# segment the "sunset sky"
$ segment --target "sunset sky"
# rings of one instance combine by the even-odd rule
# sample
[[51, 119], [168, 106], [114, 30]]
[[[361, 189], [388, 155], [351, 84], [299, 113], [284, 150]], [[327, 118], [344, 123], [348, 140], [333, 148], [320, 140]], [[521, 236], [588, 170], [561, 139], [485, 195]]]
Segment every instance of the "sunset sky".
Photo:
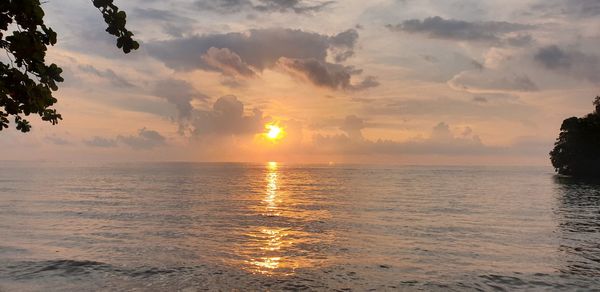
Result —
[[[549, 164], [548, 155], [563, 119], [591, 112], [593, 98], [600, 93], [600, 2], [596, 0], [339, 0], [335, 1], [299, 0], [223, 0], [115, 1], [128, 14], [128, 27], [140, 42], [141, 49], [125, 56], [116, 46], [114, 38], [106, 33], [100, 13], [86, 0], [57, 0], [45, 3], [46, 20], [59, 34], [58, 44], [50, 49], [48, 59], [63, 67], [65, 81], [55, 96], [60, 100], [56, 107], [65, 119], [55, 127], [32, 116], [33, 131], [24, 135], [11, 128], [0, 133], [0, 160], [123, 161], [274, 161], [316, 163], [482, 164]], [[277, 125], [282, 131], [276, 139], [268, 138], [266, 125]]]

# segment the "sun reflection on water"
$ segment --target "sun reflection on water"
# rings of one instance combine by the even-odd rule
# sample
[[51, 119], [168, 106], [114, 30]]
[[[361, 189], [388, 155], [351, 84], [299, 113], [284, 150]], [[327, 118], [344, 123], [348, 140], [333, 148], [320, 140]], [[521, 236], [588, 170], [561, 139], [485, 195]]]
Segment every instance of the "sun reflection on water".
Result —
[[278, 166], [276, 162], [270, 162], [267, 164], [266, 185], [266, 195], [262, 201], [266, 204], [266, 208], [267, 216], [277, 216], [281, 215], [277, 212], [277, 205], [280, 200], [277, 196], [278, 186], [278, 175], [277, 168]]
[[253, 271], [264, 274], [272, 274], [274, 270], [280, 267], [282, 259], [282, 256], [276, 256], [286, 243], [284, 238], [288, 235], [284, 229], [272, 229], [266, 228], [261, 230], [262, 236], [262, 245], [258, 248], [266, 255], [271, 255], [257, 258], [250, 261], [250, 264], [254, 266]]
[[[288, 233], [285, 228], [277, 228], [266, 226], [255, 232], [248, 234], [256, 239], [260, 252], [260, 256], [253, 258], [247, 262], [251, 265], [251, 271], [257, 273], [269, 275], [273, 274], [275, 270], [281, 267], [284, 257], [282, 257], [282, 249], [293, 244], [288, 238]], [[266, 174], [265, 179], [266, 185], [265, 194], [262, 200], [264, 207], [262, 214], [268, 217], [277, 217], [281, 215], [279, 206], [282, 202], [282, 199], [278, 192], [279, 188], [279, 175], [277, 162], [269, 162], [266, 166]]]
[[262, 191], [258, 197], [253, 197], [252, 201], [257, 203], [248, 206], [254, 216], [256, 215], [260, 223], [245, 233], [247, 239], [238, 251], [239, 255], [244, 257], [242, 268], [252, 273], [270, 276], [287, 276], [295, 274], [296, 269], [310, 267], [321, 260], [316, 253], [305, 250], [306, 246], [321, 242], [322, 233], [314, 234], [306, 230], [306, 225], [300, 222], [308, 222], [322, 217], [322, 213], [315, 210], [300, 209], [295, 206], [308, 203], [298, 199], [298, 194], [290, 193], [287, 188], [295, 184], [308, 183], [308, 178], [289, 173], [282, 166], [275, 162], [268, 162], [263, 171], [264, 183]]

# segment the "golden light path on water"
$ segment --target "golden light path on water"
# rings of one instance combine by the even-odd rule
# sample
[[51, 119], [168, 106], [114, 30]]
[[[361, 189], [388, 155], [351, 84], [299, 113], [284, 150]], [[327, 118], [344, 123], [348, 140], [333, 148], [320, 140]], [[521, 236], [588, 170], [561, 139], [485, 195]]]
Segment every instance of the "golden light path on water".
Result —
[[267, 164], [266, 185], [266, 195], [263, 201], [267, 206], [267, 215], [276, 216], [281, 215], [277, 211], [277, 206], [278, 200], [282, 200], [279, 198], [277, 198], [278, 182], [277, 162], [270, 162]]
[[294, 258], [286, 255], [287, 250], [295, 244], [290, 236], [290, 232], [289, 228], [276, 227], [276, 221], [279, 220], [282, 212], [281, 207], [284, 203], [284, 195], [279, 193], [279, 186], [280, 174], [278, 170], [278, 164], [275, 162], [270, 162], [266, 164], [265, 173], [265, 190], [259, 208], [255, 209], [261, 216], [267, 220], [264, 225], [248, 233], [248, 236], [253, 239], [249, 245], [251, 254], [250, 260], [246, 260], [246, 269], [253, 273], [257, 273], [266, 275], [281, 274], [292, 274], [294, 269], [300, 265]]
[[319, 251], [325, 246], [329, 245], [333, 237], [323, 232], [319, 227], [329, 215], [327, 211], [316, 207], [319, 202], [314, 200], [308, 199], [305, 186], [315, 184], [314, 177], [292, 167], [282, 165], [275, 162], [269, 162], [264, 165], [262, 171], [262, 184], [249, 194], [247, 207], [249, 228], [243, 232], [244, 240], [235, 248], [236, 257], [241, 258], [241, 262], [236, 262], [243, 270], [255, 274], [259, 274], [267, 276], [288, 276], [296, 274], [298, 270], [323, 265], [327, 258]]
[[[260, 248], [266, 255], [250, 260], [249, 262], [253, 267], [252, 271], [264, 274], [270, 274], [281, 265], [282, 257], [272, 255], [275, 251], [280, 251], [285, 243], [285, 238], [287, 234], [285, 229], [264, 227], [260, 230], [262, 245]], [[262, 201], [266, 207], [265, 213], [263, 215], [270, 217], [280, 216], [278, 205], [283, 201], [278, 195], [278, 164], [275, 162], [269, 162], [266, 167], [266, 186], [265, 195]]]

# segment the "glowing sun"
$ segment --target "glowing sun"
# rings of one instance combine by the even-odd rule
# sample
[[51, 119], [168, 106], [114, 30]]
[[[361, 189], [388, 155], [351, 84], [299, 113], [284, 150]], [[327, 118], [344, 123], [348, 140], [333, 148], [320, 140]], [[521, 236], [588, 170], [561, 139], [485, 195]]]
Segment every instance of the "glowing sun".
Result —
[[284, 132], [282, 128], [275, 124], [266, 124], [265, 127], [266, 131], [264, 135], [268, 139], [273, 141], [278, 140], [282, 138], [284, 134]]

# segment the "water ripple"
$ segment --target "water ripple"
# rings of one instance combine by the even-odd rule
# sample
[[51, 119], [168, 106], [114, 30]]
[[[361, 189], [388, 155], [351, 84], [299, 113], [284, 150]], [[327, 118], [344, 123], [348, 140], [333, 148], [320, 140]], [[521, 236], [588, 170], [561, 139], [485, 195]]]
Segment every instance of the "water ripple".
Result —
[[319, 166], [228, 164], [172, 164], [168, 163], [88, 166], [25, 165], [0, 168], [0, 290], [14, 291], [133, 290], [302, 290], [373, 291], [388, 290], [478, 291], [547, 290], [592, 290], [600, 286], [600, 183], [555, 177], [546, 168]]

